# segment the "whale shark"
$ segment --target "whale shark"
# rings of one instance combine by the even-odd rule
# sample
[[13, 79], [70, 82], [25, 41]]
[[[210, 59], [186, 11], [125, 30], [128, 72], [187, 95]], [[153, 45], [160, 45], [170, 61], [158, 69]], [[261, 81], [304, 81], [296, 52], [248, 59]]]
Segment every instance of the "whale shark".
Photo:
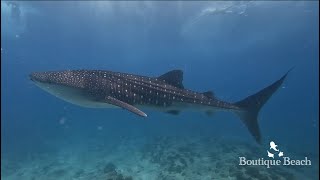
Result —
[[149, 108], [159, 111], [176, 115], [185, 110], [194, 110], [203, 112], [210, 116], [217, 111], [229, 111], [235, 113], [241, 120], [254, 138], [257, 143], [261, 144], [261, 135], [258, 120], [258, 115], [261, 108], [276, 91], [281, 85], [289, 72], [285, 73], [281, 78], [256, 93], [236, 102], [229, 102], [221, 100], [215, 96], [212, 91], [198, 92], [185, 88], [183, 84], [183, 72], [180, 70], [173, 70], [156, 77], [151, 77], [126, 73], [101, 70], [65, 70], [61, 71], [34, 72], [29, 75], [30, 79], [39, 87], [49, 93], [63, 100], [76, 105], [92, 108], [122, 108], [142, 117], [148, 117], [142, 109]]

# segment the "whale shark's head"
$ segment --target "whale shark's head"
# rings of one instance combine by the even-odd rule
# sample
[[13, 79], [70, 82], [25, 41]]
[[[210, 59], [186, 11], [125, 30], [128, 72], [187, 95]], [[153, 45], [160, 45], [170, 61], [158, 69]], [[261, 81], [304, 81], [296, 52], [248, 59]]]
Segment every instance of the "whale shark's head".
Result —
[[30, 80], [32, 80], [37, 86], [46, 91], [54, 95], [59, 97], [64, 94], [69, 94], [68, 92], [81, 89], [82, 86], [83, 88], [83, 81], [81, 77], [78, 76], [80, 75], [75, 75], [74, 72], [70, 71], [50, 71], [46, 72], [34, 72], [29, 75]]
[[29, 75], [30, 81], [31, 79], [34, 83], [42, 88], [43, 86], [47, 87], [51, 86], [58, 87], [63, 86], [71, 88], [84, 88], [86, 83], [85, 82], [91, 79], [86, 78], [86, 76], [84, 72], [78, 71], [67, 70], [65, 71], [56, 71], [38, 72], [34, 72]]
[[[100, 94], [91, 94], [91, 90], [95, 88], [101, 88], [96, 84], [98, 79], [93, 76], [96, 73], [91, 73], [88, 71], [80, 71], [82, 70], [76, 71], [69, 70], [65, 71], [58, 71], [38, 72], [34, 72], [29, 75], [30, 80], [31, 80], [39, 87], [45, 91], [55, 96], [71, 103], [87, 107], [99, 107], [102, 105], [91, 102], [96, 98], [101, 96], [103, 97], [106, 95], [102, 93]], [[104, 108], [106, 104], [104, 102], [103, 106]]]
[[31, 80], [35, 82], [41, 82], [45, 83], [47, 81], [48, 77], [48, 76], [45, 72], [41, 73], [37, 72], [32, 72], [34, 73], [29, 74], [30, 81]]
[[64, 85], [70, 85], [74, 84], [75, 80], [76, 80], [76, 76], [73, 76], [73, 72], [71, 71], [50, 71], [46, 72], [34, 72], [29, 75], [29, 78], [34, 82], [37, 84], [47, 84]]

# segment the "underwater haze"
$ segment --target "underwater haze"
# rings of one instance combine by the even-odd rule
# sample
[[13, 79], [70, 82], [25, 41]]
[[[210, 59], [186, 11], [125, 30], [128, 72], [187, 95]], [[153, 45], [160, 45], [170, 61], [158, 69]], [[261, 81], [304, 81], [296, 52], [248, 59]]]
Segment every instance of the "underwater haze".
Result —
[[[192, 180], [295, 179], [319, 179], [319, 5], [319, 1], [235, 1], [204, 1], [200, 2], [186, 1], [46, 1], [1, 1], [1, 179], [8, 180], [159, 180]], [[183, 87], [199, 92], [213, 91], [216, 98], [229, 102], [236, 102], [255, 93], [279, 79], [293, 67], [281, 86], [262, 108], [259, 114], [259, 124], [263, 143], [258, 144], [238, 117], [229, 112], [217, 112], [211, 116], [199, 111], [185, 111], [178, 115], [174, 115], [149, 109], [142, 109], [149, 117], [143, 118], [122, 109], [101, 109], [85, 108], [71, 104], [53, 96], [37, 87], [29, 78], [29, 73], [43, 71], [89, 69], [107, 70], [156, 77], [172, 70], [183, 70]], [[285, 157], [295, 160], [309, 159], [312, 164], [296, 165], [273, 165], [269, 168], [265, 165], [241, 165], [240, 157], [253, 160], [258, 159], [284, 161]], [[273, 142], [278, 146], [272, 148]]]

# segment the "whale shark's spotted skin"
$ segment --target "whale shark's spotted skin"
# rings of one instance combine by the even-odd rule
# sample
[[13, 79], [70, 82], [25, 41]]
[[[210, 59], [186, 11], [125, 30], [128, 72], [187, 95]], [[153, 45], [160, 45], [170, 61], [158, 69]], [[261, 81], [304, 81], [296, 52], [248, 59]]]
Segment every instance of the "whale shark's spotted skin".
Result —
[[[50, 82], [57, 83], [71, 87], [79, 88], [85, 91], [95, 99], [103, 98], [107, 95], [132, 105], [148, 105], [162, 107], [168, 107], [175, 103], [187, 103], [206, 106], [216, 106], [217, 108], [234, 109], [239, 109], [238, 107], [226, 102], [220, 101], [214, 98], [213, 95], [211, 97], [204, 94], [189, 90], [176, 87], [167, 83], [165, 79], [149, 77], [117, 72], [94, 70], [75, 70], [71, 71], [47, 72], [38, 74], [34, 72], [33, 76], [43, 80], [41, 82]], [[172, 71], [171, 74], [178, 74], [183, 73], [180, 71]]]
[[150, 107], [173, 114], [179, 114], [180, 111], [188, 108], [205, 111], [208, 115], [212, 114], [214, 110], [228, 110], [234, 112], [239, 115], [253, 136], [260, 142], [260, 132], [257, 121], [258, 113], [260, 109], [283, 82], [287, 74], [274, 83], [255, 94], [235, 103], [230, 103], [216, 99], [211, 91], [201, 93], [190, 90], [184, 88], [182, 83], [183, 77], [182, 71], [178, 70], [174, 70], [157, 77], [150, 77], [110, 71], [98, 70], [68, 70], [64, 71], [40, 72], [31, 73], [30, 77], [38, 86], [52, 94], [71, 103], [87, 107], [121, 107], [141, 116], [148, 116], [139, 108]]

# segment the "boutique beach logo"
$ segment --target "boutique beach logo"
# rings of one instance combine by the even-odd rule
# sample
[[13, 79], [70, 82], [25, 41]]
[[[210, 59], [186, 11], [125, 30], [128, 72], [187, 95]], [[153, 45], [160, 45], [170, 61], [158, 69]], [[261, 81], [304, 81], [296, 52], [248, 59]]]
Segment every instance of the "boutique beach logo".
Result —
[[[282, 151], [279, 151], [279, 149], [277, 149], [278, 144], [277, 146], [272, 140], [270, 143], [270, 149], [274, 151], [275, 152], [279, 152], [278, 155], [280, 157], [282, 157], [284, 155]], [[274, 155], [276, 154], [272, 153], [270, 153], [267, 149], [267, 153], [268, 157], [273, 158], [274, 160]]]
[[269, 168], [272, 166], [277, 166], [281, 165], [286, 166], [311, 166], [311, 160], [307, 158], [309, 157], [304, 157], [304, 159], [290, 159], [290, 157], [285, 156], [285, 153], [279, 149], [277, 144], [273, 141], [270, 141], [269, 145], [270, 145], [269, 149], [267, 149], [267, 159], [262, 158], [256, 159], [247, 159], [247, 157], [239, 157], [239, 165], [242, 166], [267, 166], [265, 167]]

